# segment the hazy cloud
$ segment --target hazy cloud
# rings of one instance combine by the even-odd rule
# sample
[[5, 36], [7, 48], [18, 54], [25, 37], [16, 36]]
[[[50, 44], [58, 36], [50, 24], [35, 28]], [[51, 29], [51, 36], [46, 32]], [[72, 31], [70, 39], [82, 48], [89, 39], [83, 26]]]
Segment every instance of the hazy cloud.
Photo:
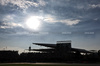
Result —
[[4, 6], [8, 5], [9, 4], [15, 5], [21, 8], [22, 9], [26, 9], [31, 6], [33, 6], [38, 7], [39, 5], [44, 6], [46, 3], [42, 0], [36, 0], [39, 2], [36, 2], [28, 0], [0, 0], [0, 4]]
[[23, 27], [21, 26], [23, 25], [12, 22], [8, 23], [4, 22], [3, 23], [0, 27], [1, 28], [5, 29], [8, 28], [19, 27]]
[[60, 20], [60, 22], [67, 24], [65, 25], [70, 25], [70, 26], [78, 24], [78, 23], [81, 21], [77, 19], [75, 20], [68, 19], [64, 20]]
[[77, 24], [81, 21], [78, 19], [68, 19], [58, 20], [52, 17], [48, 17], [43, 20], [49, 23], [54, 23], [58, 22], [65, 23], [67, 25], [68, 25], [72, 26]]
[[4, 21], [9, 21], [13, 20], [14, 15], [8, 15], [4, 16], [5, 17], [1, 20]]
[[99, 7], [100, 9], [100, 4], [93, 4], [88, 6], [92, 7], [90, 8], [94, 8]]

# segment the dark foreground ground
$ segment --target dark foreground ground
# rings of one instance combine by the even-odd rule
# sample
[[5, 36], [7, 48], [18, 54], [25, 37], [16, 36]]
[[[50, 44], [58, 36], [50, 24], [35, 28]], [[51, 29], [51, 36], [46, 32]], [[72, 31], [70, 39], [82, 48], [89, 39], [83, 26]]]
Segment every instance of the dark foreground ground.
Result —
[[74, 63], [70, 64], [64, 63], [1, 63], [0, 66], [100, 66], [100, 64], [83, 64], [79, 63], [79, 64]]

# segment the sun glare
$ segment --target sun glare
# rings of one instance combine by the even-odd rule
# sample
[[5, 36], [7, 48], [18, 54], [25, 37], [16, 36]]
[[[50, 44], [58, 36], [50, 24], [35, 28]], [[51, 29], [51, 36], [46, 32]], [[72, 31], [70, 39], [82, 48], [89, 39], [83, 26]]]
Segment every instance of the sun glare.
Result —
[[40, 25], [40, 21], [38, 17], [32, 16], [31, 17], [27, 19], [26, 24], [28, 27], [28, 28], [32, 29], [37, 30]]

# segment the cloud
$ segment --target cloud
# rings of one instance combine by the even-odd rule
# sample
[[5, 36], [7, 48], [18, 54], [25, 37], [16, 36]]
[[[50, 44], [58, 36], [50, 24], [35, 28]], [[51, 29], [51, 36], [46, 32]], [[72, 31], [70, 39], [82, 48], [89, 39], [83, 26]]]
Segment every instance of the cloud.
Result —
[[33, 6], [38, 7], [39, 5], [44, 6], [46, 3], [42, 0], [36, 0], [39, 2], [34, 2], [33, 0], [33, 2], [29, 0], [0, 0], [0, 4], [4, 6], [8, 5], [9, 4], [15, 5], [21, 8], [22, 9], [26, 9], [31, 6]]
[[4, 29], [9, 28], [20, 27], [24, 27], [20, 24], [14, 23], [15, 22], [11, 22], [9, 23], [5, 22], [1, 24], [3, 25], [0, 26], [0, 28]]
[[100, 9], [100, 4], [91, 4], [93, 5], [89, 4], [90, 7], [93, 8], [99, 7]]
[[55, 20], [55, 19], [51, 17], [46, 17], [48, 18], [44, 18], [44, 21], [51, 23], [57, 22], [57, 20]]
[[1, 20], [4, 21], [9, 21], [13, 20], [13, 16], [15, 15], [7, 15]]
[[70, 26], [78, 24], [78, 23], [81, 21], [77, 19], [75, 20], [68, 19], [64, 20], [60, 20], [60, 22], [67, 24], [65, 25], [70, 25]]
[[19, 27], [23, 27], [21, 24], [13, 22], [15, 21], [14, 16], [16, 15], [5, 15], [0, 21], [1, 21], [0, 24], [0, 28], [4, 29], [9, 28]]
[[48, 17], [43, 19], [45, 20], [43, 21], [50, 23], [54, 23], [58, 22], [65, 23], [67, 25], [72, 26], [77, 24], [81, 21], [78, 19], [66, 19], [58, 20], [52, 17]]

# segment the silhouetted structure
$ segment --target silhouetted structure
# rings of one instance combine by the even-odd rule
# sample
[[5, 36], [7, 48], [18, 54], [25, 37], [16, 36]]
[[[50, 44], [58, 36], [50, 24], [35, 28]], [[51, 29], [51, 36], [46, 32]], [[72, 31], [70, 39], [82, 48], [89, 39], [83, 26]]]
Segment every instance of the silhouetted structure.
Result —
[[55, 53], [53, 52], [58, 53], [63, 53], [61, 54], [66, 53], [68, 53], [66, 54], [74, 52], [77, 53], [93, 53], [93, 52], [83, 49], [76, 48], [72, 48], [71, 45], [71, 41], [69, 40], [67, 41], [57, 41], [57, 43], [55, 44], [41, 43], [34, 43], [32, 44], [43, 46], [51, 48], [49, 49], [31, 49], [31, 47], [29, 47], [29, 50], [34, 51], [39, 51], [43, 53], [44, 52], [48, 53], [52, 52]]
[[12, 62], [18, 62], [18, 60], [19, 56], [18, 51], [5, 50], [0, 50], [0, 63], [2, 63], [7, 62], [5, 63]]
[[[30, 62], [87, 62], [85, 61], [90, 62], [94, 62], [98, 61], [98, 54], [94, 52], [83, 49], [73, 48], [71, 46], [71, 41], [70, 40], [68, 41], [57, 41], [57, 44], [50, 44], [46, 43], [48, 44], [42, 43], [33, 43], [33, 44], [42, 46], [49, 47], [49, 50], [48, 48], [46, 49], [31, 49], [31, 47], [29, 47], [29, 51], [38, 51], [38, 53], [23, 53], [19, 56], [26, 58], [24, 59], [29, 59], [27, 60], [28, 62], [31, 58], [33, 60]], [[21, 60], [23, 60], [22, 58]]]
[[89, 51], [84, 49], [72, 48], [71, 45], [71, 41], [57, 41], [57, 44], [50, 44], [38, 43], [34, 43], [34, 44], [43, 46], [48, 47], [50, 48], [44, 49], [31, 49], [31, 48], [30, 46], [28, 50], [31, 51], [39, 51], [37, 52], [24, 52], [19, 55], [18, 52], [18, 51], [5, 50], [1, 50], [0, 53], [0, 63], [4, 63], [5, 61], [5, 63], [14, 62], [58, 62], [63, 63], [61, 62], [70, 63], [68, 62], [72, 63], [76, 63], [78, 62], [83, 63], [96, 62], [100, 62], [100, 50], [97, 52], [93, 51], [95, 50]]

